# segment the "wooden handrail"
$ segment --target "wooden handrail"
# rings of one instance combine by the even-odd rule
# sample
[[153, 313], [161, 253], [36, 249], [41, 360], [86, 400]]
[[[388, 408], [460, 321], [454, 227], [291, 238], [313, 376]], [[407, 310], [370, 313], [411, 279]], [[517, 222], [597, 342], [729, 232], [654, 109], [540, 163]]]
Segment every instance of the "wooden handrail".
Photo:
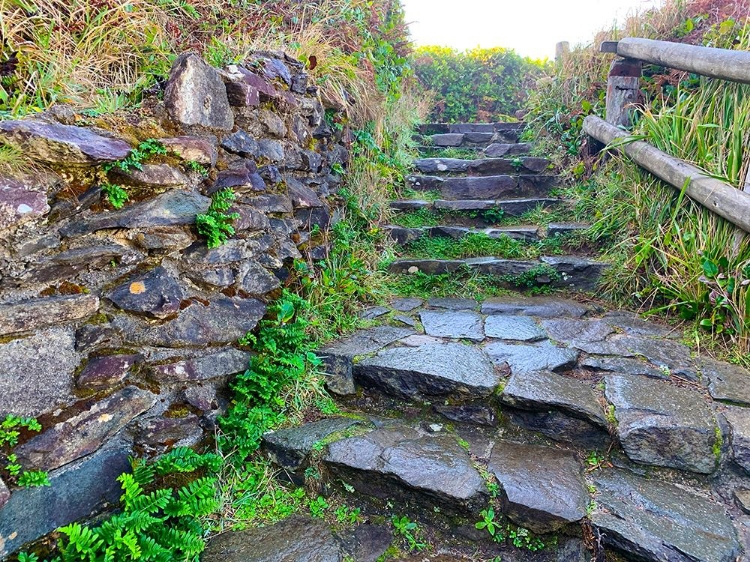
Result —
[[602, 52], [614, 53], [623, 57], [660, 65], [671, 68], [687, 71], [709, 77], [743, 83], [750, 84], [750, 52], [690, 45], [678, 43], [640, 38], [626, 38], [616, 42], [604, 42], [601, 47]]
[[750, 232], [750, 193], [736, 188], [731, 185], [711, 177], [696, 167], [663, 152], [643, 141], [633, 141], [631, 135], [598, 117], [591, 115], [584, 119], [583, 131], [603, 144], [612, 146], [628, 155], [634, 162], [679, 190], [684, 189], [688, 196], [708, 209], [721, 216], [746, 232]]

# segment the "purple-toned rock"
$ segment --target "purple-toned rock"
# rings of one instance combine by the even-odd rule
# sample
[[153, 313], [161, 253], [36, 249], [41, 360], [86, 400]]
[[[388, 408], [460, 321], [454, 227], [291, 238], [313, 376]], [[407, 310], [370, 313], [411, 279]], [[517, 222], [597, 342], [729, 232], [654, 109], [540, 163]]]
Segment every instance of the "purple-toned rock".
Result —
[[50, 210], [46, 193], [42, 191], [29, 189], [24, 183], [14, 179], [0, 176], [0, 230], [2, 230], [45, 215]]
[[170, 152], [177, 155], [184, 161], [190, 161], [195, 162], [213, 167], [216, 163], [217, 157], [217, 150], [214, 144], [202, 138], [189, 136], [183, 136], [179, 137], [158, 139]]
[[296, 209], [301, 208], [322, 207], [323, 203], [315, 192], [310, 188], [306, 186], [299, 181], [292, 177], [288, 176], [286, 178], [288, 193], [292, 201], [293, 207]]
[[97, 390], [117, 385], [125, 379], [132, 367], [142, 361], [143, 357], [139, 354], [132, 354], [128, 355], [115, 355], [91, 358], [79, 375], [75, 385], [80, 389], [93, 390]]
[[178, 418], [162, 417], [150, 419], [140, 424], [140, 429], [137, 434], [136, 442], [150, 453], [162, 453], [176, 446], [191, 446], [198, 442], [203, 434], [199, 418], [190, 412], [187, 416]]
[[144, 275], [141, 275], [122, 284], [104, 295], [119, 308], [125, 311], [144, 314], [157, 318], [163, 318], [178, 313], [180, 309], [180, 303], [183, 298], [183, 292], [177, 280], [163, 267], [159, 266]]
[[99, 300], [95, 295], [75, 295], [34, 299], [17, 303], [0, 305], [0, 335], [5, 335], [29, 331], [44, 327], [81, 319], [93, 315], [98, 310]]
[[123, 172], [116, 168], [112, 170], [118, 175], [124, 176], [129, 183], [142, 186], [165, 187], [179, 187], [187, 185], [189, 182], [188, 178], [179, 170], [167, 164], [142, 164], [140, 169], [132, 169], [126, 172]]
[[247, 165], [243, 165], [220, 172], [217, 177], [216, 181], [209, 191], [210, 194], [225, 189], [232, 188], [237, 194], [257, 192], [262, 192], [266, 190], [266, 186], [264, 180], [257, 172], [257, 168], [252, 160], [247, 160]]
[[17, 147], [27, 156], [35, 160], [55, 164], [91, 166], [122, 159], [129, 155], [131, 148], [128, 143], [120, 139], [103, 136], [86, 128], [47, 122], [34, 119], [0, 122], [0, 138], [9, 144]]
[[236, 107], [249, 107], [258, 106], [260, 103], [260, 93], [258, 89], [244, 82], [239, 81], [237, 82], [228, 82], [225, 84], [228, 98], [230, 105]]
[[249, 261], [242, 264], [240, 274], [242, 276], [241, 289], [250, 295], [262, 296], [282, 286], [279, 279], [256, 262]]
[[233, 128], [234, 118], [228, 101], [226, 88], [218, 72], [193, 53], [184, 53], [177, 58], [173, 64], [164, 94], [165, 105], [171, 117], [180, 124], [186, 126], [198, 126], [229, 131]]
[[96, 451], [133, 419], [153, 406], [157, 398], [151, 393], [136, 387], [130, 386], [98, 402], [71, 418], [57, 424], [19, 447], [15, 451], [21, 461], [40, 470], [53, 470]]
[[172, 227], [157, 227], [139, 230], [130, 230], [126, 233], [126, 237], [137, 245], [141, 249], [149, 251], [163, 251], [167, 252], [183, 250], [188, 247], [194, 242], [194, 238], [185, 228], [176, 226]]
[[247, 369], [251, 355], [246, 352], [235, 349], [228, 349], [192, 360], [153, 366], [152, 369], [156, 378], [160, 381], [173, 382], [196, 381], [213, 379], [232, 375], [243, 372]]
[[245, 157], [256, 157], [259, 153], [259, 149], [258, 142], [246, 132], [240, 129], [236, 132], [224, 137], [221, 143], [221, 147], [228, 152]]
[[192, 406], [202, 411], [206, 412], [214, 410], [218, 408], [216, 389], [212, 386], [207, 386], [199, 385], [197, 386], [191, 386], [184, 391], [183, 396], [185, 401]]

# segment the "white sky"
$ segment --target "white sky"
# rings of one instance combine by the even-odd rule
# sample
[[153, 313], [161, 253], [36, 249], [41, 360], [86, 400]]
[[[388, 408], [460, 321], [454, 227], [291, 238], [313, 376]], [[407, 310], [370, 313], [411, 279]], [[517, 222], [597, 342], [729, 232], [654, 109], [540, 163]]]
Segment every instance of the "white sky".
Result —
[[573, 44], [590, 42], [598, 30], [611, 27], [615, 21], [622, 21], [629, 12], [641, 11], [653, 6], [662, 4], [663, 0], [402, 0], [413, 41], [418, 45], [440, 45], [463, 49], [478, 47], [499, 47], [512, 48], [521, 55], [536, 58], [554, 58], [555, 43], [567, 40]]

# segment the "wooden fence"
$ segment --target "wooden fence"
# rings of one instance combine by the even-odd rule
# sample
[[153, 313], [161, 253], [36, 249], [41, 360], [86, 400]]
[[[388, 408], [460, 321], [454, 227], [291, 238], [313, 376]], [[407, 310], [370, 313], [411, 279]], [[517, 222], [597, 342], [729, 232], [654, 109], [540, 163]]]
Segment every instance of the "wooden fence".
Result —
[[[606, 104], [606, 120], [593, 116], [586, 117], [583, 126], [584, 132], [601, 143], [613, 147], [629, 156], [634, 162], [679, 190], [684, 190], [688, 196], [745, 231], [750, 233], [750, 191], [743, 190], [711, 177], [691, 164], [669, 155], [642, 141], [634, 141], [626, 131], [630, 127], [633, 107], [640, 97], [641, 63], [647, 62], [720, 79], [750, 84], [750, 52], [711, 48], [637, 38], [627, 38], [617, 42], [604, 42], [601, 47], [602, 52], [612, 53], [622, 57], [614, 61], [609, 74]], [[750, 184], [750, 178], [744, 185]]]

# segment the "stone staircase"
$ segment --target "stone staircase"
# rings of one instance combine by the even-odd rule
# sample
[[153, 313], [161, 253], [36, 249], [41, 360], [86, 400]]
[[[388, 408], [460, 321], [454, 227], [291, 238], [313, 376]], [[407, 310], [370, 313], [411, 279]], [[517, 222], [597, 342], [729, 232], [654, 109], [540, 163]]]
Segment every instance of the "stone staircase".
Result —
[[[341, 410], [335, 415], [310, 414], [302, 425], [265, 434], [262, 447], [287, 481], [325, 499], [326, 505], [357, 509], [357, 521], [343, 526], [329, 515], [326, 520], [295, 517], [269, 527], [221, 535], [210, 542], [202, 558], [206, 562], [252, 560], [377, 562], [386, 560], [516, 562], [733, 562], [749, 560], [750, 538], [750, 371], [691, 353], [674, 329], [623, 311], [609, 311], [579, 295], [576, 300], [549, 296], [513, 296], [485, 300], [400, 298], [361, 313], [372, 325], [319, 351], [327, 386]], [[550, 191], [557, 185], [545, 159], [525, 156], [529, 146], [517, 144], [521, 124], [425, 125], [420, 133], [431, 136], [433, 146], [471, 147], [476, 159], [424, 157], [414, 163], [420, 175], [408, 178], [412, 192], [439, 192], [437, 199], [405, 199], [392, 202], [396, 211], [447, 210], [439, 224], [419, 227], [387, 226], [390, 234], [407, 254], [411, 244], [426, 237], [460, 238], [478, 233], [530, 244], [585, 228], [579, 224], [501, 224], [480, 212], [498, 208], [515, 217], [541, 206], [567, 205]], [[471, 269], [503, 278], [531, 271], [543, 264], [559, 273], [559, 278], [537, 276], [537, 283], [577, 289], [592, 289], [605, 265], [587, 257], [556, 255], [527, 261], [482, 255], [459, 260], [400, 258], [390, 266], [395, 273], [453, 273]]]
[[[473, 300], [400, 298], [366, 313], [381, 323], [321, 349], [329, 390], [337, 396], [343, 414], [266, 434], [263, 448], [292, 482], [311, 486], [361, 509], [361, 524], [348, 532], [320, 529], [334, 555], [317, 559], [305, 546], [310, 539], [304, 530], [321, 524], [298, 522], [303, 530], [284, 539], [309, 556], [295, 559], [376, 561], [394, 538], [385, 524], [395, 514], [417, 521], [429, 549], [405, 559], [418, 561], [480, 560], [572, 562], [635, 560], [682, 562], [736, 562], [747, 548], [749, 533], [750, 393], [745, 369], [692, 355], [668, 326], [644, 321], [632, 313], [605, 310], [587, 303], [553, 297], [503, 297], [479, 303]], [[227, 560], [226, 539], [211, 542], [203, 560]], [[475, 524], [489, 518], [510, 538], [501, 544]]]
[[[554, 223], [547, 225], [529, 224], [497, 226], [497, 222], [509, 217], [520, 217], [539, 208], [568, 206], [572, 203], [553, 194], [560, 181], [551, 171], [548, 159], [529, 156], [530, 144], [517, 142], [523, 129], [523, 123], [468, 123], [464, 124], [428, 124], [421, 127], [422, 151], [433, 155], [415, 160], [414, 167], [418, 173], [407, 178], [407, 192], [417, 197], [392, 201], [391, 208], [397, 213], [432, 212], [441, 217], [441, 225], [426, 227], [408, 227], [388, 224], [385, 229], [402, 248], [403, 256], [392, 263], [389, 269], [394, 273], [412, 273], [443, 274], [466, 269], [505, 278], [532, 274], [539, 270], [538, 284], [592, 290], [607, 264], [578, 255], [552, 255], [533, 260], [513, 260], [498, 256], [471, 256], [457, 260], [415, 258], [409, 256], [409, 244], [424, 237], [444, 237], [459, 238], [472, 234], [483, 234], [493, 238], [505, 236], [527, 242], [558, 236], [584, 229], [589, 225], [572, 222]], [[440, 155], [459, 148], [467, 158], [444, 157]]]

